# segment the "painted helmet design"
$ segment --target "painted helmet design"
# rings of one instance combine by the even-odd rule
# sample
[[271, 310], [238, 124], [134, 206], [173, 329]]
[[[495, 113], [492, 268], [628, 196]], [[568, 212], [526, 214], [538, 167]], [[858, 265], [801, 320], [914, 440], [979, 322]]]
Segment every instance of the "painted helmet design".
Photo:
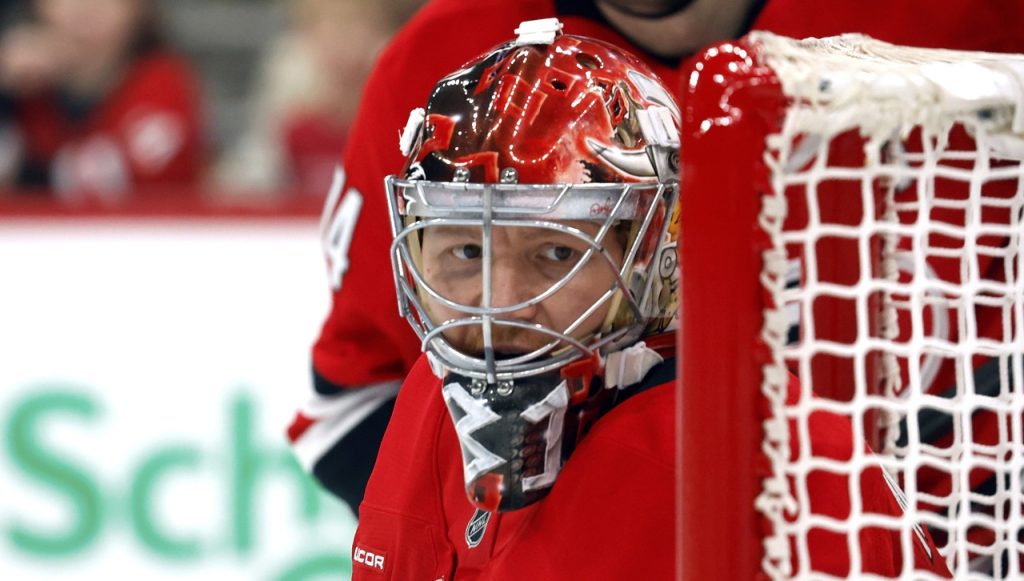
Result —
[[[580, 36], [562, 35], [556, 19], [522, 23], [517, 40], [496, 47], [438, 82], [424, 110], [414, 110], [400, 141], [407, 160], [402, 177], [389, 176], [387, 186], [394, 236], [392, 255], [400, 309], [417, 333], [443, 382], [443, 392], [462, 445], [467, 491], [472, 501], [484, 510], [512, 510], [545, 496], [585, 427], [582, 416], [592, 416], [604, 387], [588, 378], [602, 375], [606, 357], [673, 327], [678, 305], [677, 233], [678, 108], [669, 92], [643, 62], [608, 43]], [[586, 250], [556, 280], [514, 304], [494, 304], [490, 271], [494, 232], [519, 228], [556, 232], [582, 242]], [[440, 227], [474, 228], [479, 234], [479, 266], [471, 282], [480, 288], [472, 304], [461, 303], [436, 286], [423, 266], [423, 239]], [[585, 267], [601, 263], [612, 281], [562, 329], [515, 317], [566, 289]], [[531, 333], [544, 339], [526, 352], [502, 353], [492, 338], [502, 330]], [[471, 350], [449, 338], [466, 327], [478, 330], [482, 348]], [[607, 250], [613, 241], [621, 250], [621, 259]], [[600, 311], [605, 313], [599, 326], [588, 322]]]

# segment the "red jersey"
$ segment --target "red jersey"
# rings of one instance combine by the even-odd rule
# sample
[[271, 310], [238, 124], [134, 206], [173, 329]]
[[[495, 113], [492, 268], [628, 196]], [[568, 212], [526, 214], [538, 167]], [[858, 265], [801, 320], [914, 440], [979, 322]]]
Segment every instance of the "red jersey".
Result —
[[[674, 518], [681, 508], [677, 502], [675, 399], [677, 392], [674, 379], [654, 385], [625, 400], [597, 421], [566, 463], [548, 497], [520, 510], [493, 514], [476, 510], [466, 496], [459, 441], [441, 393], [441, 382], [422, 357], [403, 385], [360, 511], [360, 523], [353, 545], [353, 579], [437, 579], [452, 580], [557, 579], [673, 579], [678, 548]], [[852, 456], [853, 438], [849, 422], [838, 416], [819, 412], [810, 419], [812, 450], [816, 456], [842, 460]], [[901, 571], [900, 533], [871, 528], [860, 533], [864, 570], [888, 576]], [[850, 509], [845, 477], [817, 471], [808, 482], [813, 513], [846, 518]], [[819, 532], [810, 536], [814, 570], [844, 576], [849, 570], [846, 535]], [[879, 468], [861, 473], [864, 510], [897, 516], [902, 510]], [[925, 532], [914, 547], [918, 567], [945, 574], [944, 564]], [[649, 372], [648, 378], [676, 368], [671, 358]]]
[[[566, 463], [548, 497], [521, 510], [494, 514], [476, 510], [467, 497], [459, 441], [441, 392], [441, 383], [423, 356], [403, 385], [360, 511], [360, 523], [353, 545], [353, 579], [572, 579], [667, 579], [673, 576], [676, 542], [674, 381], [655, 386], [626, 400], [597, 422]], [[616, 549], [595, 555], [598, 546]]]
[[[680, 62], [649, 56], [609, 25], [591, 0], [434, 0], [422, 8], [385, 49], [369, 79], [344, 158], [344, 170], [324, 210], [323, 232], [333, 303], [313, 350], [314, 394], [300, 412], [288, 433], [301, 461], [331, 489], [357, 506], [360, 486], [344, 482], [359, 470], [337, 464], [332, 455], [350, 456], [341, 447], [359, 446], [371, 449], [356, 454], [373, 461], [377, 438], [385, 425], [393, 395], [420, 352], [419, 340], [398, 313], [388, 251], [392, 240], [383, 187], [384, 177], [401, 170], [404, 161], [397, 139], [412, 109], [423, 106], [437, 81], [473, 57], [513, 37], [513, 31], [522, 21], [557, 16], [564, 23], [564, 32], [597, 38], [627, 49], [646, 61], [669, 86], [679, 86]], [[749, 27], [797, 37], [820, 36], [859, 31], [893, 43], [962, 49], [1024, 52], [1024, 37], [1018, 33], [1024, 17], [1024, 6], [1014, 1], [977, 3], [970, 0], [951, 0], [936, 11], [934, 2], [911, 0], [896, 2], [843, 0], [817, 4], [792, 0], [770, 0], [755, 4]], [[356, 438], [349, 435], [369, 418], [375, 423]], [[342, 492], [335, 484], [352, 488]]]
[[66, 194], [96, 193], [109, 196], [157, 185], [194, 185], [200, 177], [203, 161], [203, 132], [198, 84], [186, 62], [169, 54], [157, 52], [140, 57], [133, 62], [112, 92], [96, 103], [74, 103], [54, 90], [21, 98], [15, 105], [14, 120], [22, 145], [22, 161], [17, 183], [22, 187], [41, 186]]

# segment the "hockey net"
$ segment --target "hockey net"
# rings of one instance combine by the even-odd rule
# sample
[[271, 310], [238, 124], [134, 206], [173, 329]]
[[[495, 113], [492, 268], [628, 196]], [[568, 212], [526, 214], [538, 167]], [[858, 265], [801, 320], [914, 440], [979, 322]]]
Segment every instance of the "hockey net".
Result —
[[[856, 35], [800, 41], [757, 32], [745, 40], [708, 49], [684, 82], [681, 267], [683, 273], [681, 355], [682, 502], [681, 567], [684, 579], [788, 579], [941, 578], [925, 570], [915, 552], [926, 529], [949, 571], [958, 579], [1024, 579], [1024, 286], [1024, 57], [898, 47]], [[880, 474], [904, 510], [873, 510], [869, 499]]]

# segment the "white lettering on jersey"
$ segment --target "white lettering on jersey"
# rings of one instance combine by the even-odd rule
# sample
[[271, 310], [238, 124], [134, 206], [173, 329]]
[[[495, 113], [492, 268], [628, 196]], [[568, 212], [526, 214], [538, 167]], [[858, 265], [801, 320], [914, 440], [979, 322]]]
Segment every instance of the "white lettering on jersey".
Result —
[[569, 397], [567, 382], [563, 381], [542, 400], [530, 406], [519, 415], [525, 419], [536, 424], [545, 418], [549, 418], [545, 435], [546, 446], [544, 471], [539, 474], [523, 478], [523, 490], [527, 491], [547, 487], [553, 483], [561, 467], [561, 454], [564, 417], [568, 405]]
[[442, 390], [443, 396], [449, 406], [456, 406], [465, 413], [454, 425], [460, 440], [463, 453], [464, 477], [467, 484], [471, 483], [481, 474], [508, 461], [491, 451], [471, 436], [474, 432], [500, 419], [499, 415], [489, 408], [485, 401], [475, 399], [456, 381], [444, 386]]
[[348, 254], [363, 202], [363, 198], [360, 192], [354, 188], [349, 188], [342, 197], [346, 178], [344, 168], [338, 167], [335, 171], [333, 182], [328, 194], [321, 220], [321, 236], [324, 253], [327, 261], [329, 281], [333, 290], [337, 291], [341, 289], [342, 278], [349, 266]]
[[353, 547], [353, 562], [358, 563], [377, 570], [383, 571], [385, 563], [383, 554], [375, 553], [362, 548], [363, 547]]

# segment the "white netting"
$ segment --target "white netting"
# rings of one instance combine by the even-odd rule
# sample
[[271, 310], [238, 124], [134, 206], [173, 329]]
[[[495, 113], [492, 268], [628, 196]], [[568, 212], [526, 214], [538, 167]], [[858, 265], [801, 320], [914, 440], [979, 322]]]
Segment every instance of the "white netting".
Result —
[[[765, 253], [763, 284], [771, 297], [763, 337], [776, 354], [774, 363], [766, 367], [763, 389], [775, 417], [767, 421], [765, 448], [775, 467], [757, 504], [776, 532], [766, 540], [765, 570], [772, 579], [940, 578], [921, 570], [917, 524], [927, 527], [951, 572], [959, 579], [1024, 578], [1024, 425], [1024, 272], [1024, 230], [1024, 57], [903, 48], [856, 36], [798, 42], [760, 32], [750, 38], [761, 59], [774, 70], [789, 101], [781, 133], [768, 139], [765, 161], [771, 171], [773, 191], [765, 197], [760, 221], [776, 248]], [[906, 495], [903, 515], [872, 512], [870, 487], [881, 466]], [[895, 571], [880, 571], [867, 537], [880, 531], [895, 531], [899, 540]], [[850, 418], [847, 448], [820, 445], [825, 417]], [[850, 554], [845, 570], [818, 571], [814, 553], [822, 546], [841, 546]], [[812, 505], [820, 483], [827, 483], [847, 507]], [[788, 386], [789, 372], [799, 377], [799, 389]]]

